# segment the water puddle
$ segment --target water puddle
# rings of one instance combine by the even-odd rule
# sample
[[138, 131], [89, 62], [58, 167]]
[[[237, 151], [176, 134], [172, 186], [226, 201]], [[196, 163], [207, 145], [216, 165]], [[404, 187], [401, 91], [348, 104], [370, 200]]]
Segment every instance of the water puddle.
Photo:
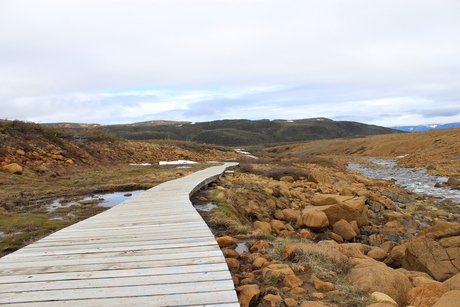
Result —
[[238, 242], [236, 247], [235, 249], [238, 253], [243, 254], [245, 252], [249, 252], [249, 249], [247, 245], [246, 246], [246, 242]]
[[203, 211], [211, 211], [213, 208], [217, 208], [217, 205], [211, 202], [205, 202], [207, 203], [194, 204], [192, 205], [196, 208], [195, 209]]
[[[92, 204], [104, 207], [113, 207], [126, 200], [130, 197], [134, 196], [145, 191], [143, 190], [135, 190], [137, 191], [106, 193], [108, 194], [96, 194], [89, 196], [84, 197], [70, 200], [63, 198], [57, 199], [46, 205], [46, 207], [49, 213], [59, 208], [68, 207], [75, 205], [92, 205]], [[130, 196], [124, 196], [130, 194]]]
[[348, 164], [348, 168], [358, 172], [370, 178], [388, 180], [395, 180], [395, 183], [399, 185], [403, 188], [418, 194], [426, 194], [442, 200], [449, 199], [455, 202], [460, 202], [460, 191], [444, 187], [435, 187], [435, 183], [442, 183], [448, 181], [447, 177], [434, 176], [426, 173], [426, 169], [398, 168], [395, 160], [370, 158], [364, 159], [373, 163], [374, 164], [351, 163]]

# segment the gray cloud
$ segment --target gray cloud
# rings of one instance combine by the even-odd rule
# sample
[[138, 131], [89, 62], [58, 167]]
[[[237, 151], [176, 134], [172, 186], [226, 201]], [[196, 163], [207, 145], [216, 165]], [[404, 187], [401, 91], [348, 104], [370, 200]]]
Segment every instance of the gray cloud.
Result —
[[238, 1], [220, 0], [122, 1], [96, 0], [92, 1], [24, 0], [5, 0], [0, 2], [0, 100], [2, 117], [39, 121], [70, 121], [116, 123], [153, 119], [166, 119], [195, 121], [228, 118], [281, 118], [290, 119], [321, 116], [387, 125], [426, 123], [430, 121], [460, 121], [459, 113], [455, 106], [459, 104], [460, 70], [460, 41], [457, 37], [460, 32], [460, 4], [455, 0], [377, 0], [373, 1], [357, 0], [344, 1], [336, 0]]

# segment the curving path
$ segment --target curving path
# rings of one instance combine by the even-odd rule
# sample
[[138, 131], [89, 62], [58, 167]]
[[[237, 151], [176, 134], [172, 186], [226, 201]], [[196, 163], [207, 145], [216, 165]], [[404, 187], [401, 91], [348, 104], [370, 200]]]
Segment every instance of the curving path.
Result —
[[224, 258], [209, 228], [191, 204], [189, 196], [203, 186], [215, 180], [229, 167], [234, 166], [238, 163], [224, 163], [160, 185], [127, 200], [120, 204], [100, 214], [66, 228], [0, 259], [0, 304], [11, 306], [163, 306], [239, 306], [233, 283]]

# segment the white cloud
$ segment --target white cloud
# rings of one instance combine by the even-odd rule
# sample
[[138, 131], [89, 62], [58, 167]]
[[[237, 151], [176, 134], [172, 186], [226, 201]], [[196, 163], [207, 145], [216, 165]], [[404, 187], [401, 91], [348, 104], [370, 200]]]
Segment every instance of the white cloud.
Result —
[[451, 106], [459, 103], [460, 65], [459, 17], [460, 5], [457, 0], [360, 0], [288, 0], [284, 1], [268, 0], [159, 1], [59, 0], [2, 0], [0, 4], [0, 102], [2, 117], [41, 121], [73, 121], [111, 123], [153, 119], [170, 119], [195, 121], [228, 118], [286, 118], [318, 117], [345, 118], [365, 122], [389, 125], [410, 122], [429, 123], [433, 120], [457, 120], [457, 110]]

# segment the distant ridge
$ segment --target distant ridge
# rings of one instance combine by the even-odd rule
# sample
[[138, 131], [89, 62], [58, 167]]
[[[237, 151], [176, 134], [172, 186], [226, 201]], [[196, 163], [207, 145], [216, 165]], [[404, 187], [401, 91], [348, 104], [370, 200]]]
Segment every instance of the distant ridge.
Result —
[[234, 119], [230, 120], [220, 120], [208, 122], [198, 122], [148, 121], [136, 123], [119, 125], [109, 125], [98, 127], [119, 137], [134, 140], [165, 139], [188, 141], [226, 146], [240, 146], [300, 142], [327, 139], [362, 136], [381, 134], [401, 133], [401, 131], [389, 128], [355, 122], [343, 121], [335, 121], [325, 118], [310, 118], [312, 119], [289, 120], [278, 119], [274, 120], [263, 119], [259, 120]]
[[420, 132], [432, 130], [456, 128], [460, 127], [460, 123], [451, 123], [447, 124], [430, 124], [426, 125], [408, 126], [399, 126], [391, 127], [391, 128], [409, 132]]

